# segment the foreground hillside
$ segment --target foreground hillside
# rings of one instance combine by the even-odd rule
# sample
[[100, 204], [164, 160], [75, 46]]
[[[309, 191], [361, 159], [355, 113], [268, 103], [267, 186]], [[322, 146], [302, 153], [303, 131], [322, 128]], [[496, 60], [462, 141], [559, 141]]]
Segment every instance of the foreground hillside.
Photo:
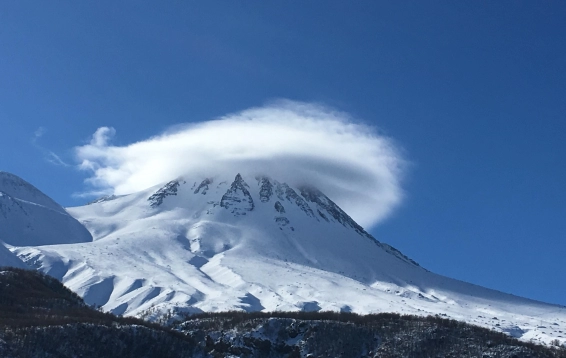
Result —
[[55, 279], [37, 272], [13, 268], [0, 268], [0, 357], [143, 357], [175, 357], [190, 356], [196, 345], [191, 338], [168, 329], [133, 318], [123, 318], [97, 311], [85, 304], [83, 300]]
[[566, 350], [521, 342], [506, 335], [463, 323], [436, 317], [403, 316], [395, 314], [384, 314], [361, 316], [350, 313], [304, 312], [253, 313], [237, 312], [201, 314], [172, 324], [168, 328], [136, 319], [119, 317], [92, 309], [78, 296], [51, 277], [32, 271], [4, 267], [0, 272], [0, 357], [255, 357], [461, 357], [566, 357]]

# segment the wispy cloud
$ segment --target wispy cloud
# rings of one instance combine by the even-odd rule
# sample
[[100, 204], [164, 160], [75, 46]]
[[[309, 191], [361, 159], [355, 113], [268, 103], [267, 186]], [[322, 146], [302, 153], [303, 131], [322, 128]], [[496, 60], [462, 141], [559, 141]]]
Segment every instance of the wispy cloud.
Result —
[[70, 167], [71, 165], [67, 163], [58, 155], [54, 152], [44, 147], [38, 143], [39, 139], [44, 136], [47, 131], [45, 127], [38, 127], [34, 132], [31, 141], [32, 144], [42, 152], [44, 156], [46, 161], [57, 166]]
[[46, 130], [44, 127], [38, 127], [34, 133], [34, 136], [32, 140], [35, 142], [36, 141], [45, 134]]
[[47, 151], [47, 155], [46, 160], [51, 163], [55, 165], [56, 165], [68, 167], [71, 166], [68, 164], [59, 157], [58, 155], [51, 151]]
[[316, 186], [335, 201], [362, 225], [371, 226], [386, 218], [401, 201], [403, 195], [400, 183], [405, 163], [393, 141], [379, 133], [376, 128], [355, 122], [348, 114], [320, 105], [289, 101], [280, 101], [270, 105], [250, 109], [206, 122], [178, 126], [149, 139], [123, 146], [113, 146], [111, 142], [116, 130], [109, 127], [100, 127], [94, 134], [89, 144], [75, 148], [81, 169], [91, 172], [91, 176], [87, 181], [93, 191], [116, 194], [124, 194], [138, 191], [180, 176], [205, 177], [214, 175], [257, 174], [266, 174], [278, 180], [297, 185], [308, 184]]

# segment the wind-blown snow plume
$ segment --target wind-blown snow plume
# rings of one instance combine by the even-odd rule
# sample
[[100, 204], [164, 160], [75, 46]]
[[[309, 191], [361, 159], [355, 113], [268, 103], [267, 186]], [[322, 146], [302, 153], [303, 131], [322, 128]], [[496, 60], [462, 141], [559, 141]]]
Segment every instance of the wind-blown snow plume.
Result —
[[177, 177], [187, 175], [208, 177], [220, 174], [234, 175], [240, 173], [268, 175], [293, 185], [314, 185], [331, 198], [363, 226], [371, 226], [386, 217], [399, 203], [402, 197], [400, 183], [404, 162], [392, 140], [378, 133], [375, 128], [353, 122], [349, 115], [318, 105], [288, 101], [281, 101], [264, 107], [254, 108], [210, 121], [177, 126], [160, 135], [125, 146], [113, 146], [110, 141], [115, 132], [113, 128], [101, 127], [95, 133], [90, 143], [75, 149], [81, 168], [92, 172], [92, 176], [87, 180], [96, 192], [105, 191], [110, 194], [125, 194], [141, 190]]

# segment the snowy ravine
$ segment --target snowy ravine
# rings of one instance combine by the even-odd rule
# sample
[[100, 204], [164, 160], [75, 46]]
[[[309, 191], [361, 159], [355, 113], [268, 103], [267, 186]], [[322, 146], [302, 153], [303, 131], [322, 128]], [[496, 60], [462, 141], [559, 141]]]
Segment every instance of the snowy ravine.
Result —
[[85, 206], [67, 209], [70, 214], [84, 224], [93, 236], [94, 241], [38, 246], [13, 247], [12, 251], [28, 264], [59, 279], [91, 304], [101, 305], [106, 310], [125, 315], [158, 314], [171, 309], [181, 312], [240, 310], [290, 311], [303, 310], [341, 310], [361, 313], [392, 312], [422, 315], [440, 315], [505, 332], [520, 339], [547, 342], [554, 340], [566, 341], [566, 308], [517, 297], [437, 275], [426, 270], [390, 246], [377, 241], [320, 191], [310, 187], [293, 187], [269, 177], [238, 176], [234, 177], [182, 178], [130, 195], [106, 198]]

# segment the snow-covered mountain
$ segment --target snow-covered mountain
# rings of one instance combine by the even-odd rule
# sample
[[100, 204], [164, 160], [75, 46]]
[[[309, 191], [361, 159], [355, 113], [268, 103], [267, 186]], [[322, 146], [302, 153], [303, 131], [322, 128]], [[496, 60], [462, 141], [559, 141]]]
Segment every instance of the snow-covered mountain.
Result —
[[566, 340], [566, 308], [534, 301], [491, 290], [431, 273], [389, 245], [377, 241], [323, 193], [309, 186], [291, 186], [266, 176], [257, 177], [239, 174], [234, 177], [182, 178], [134, 194], [104, 198], [85, 206], [67, 209], [69, 213], [85, 225], [92, 234], [94, 241], [11, 248], [15, 253], [28, 264], [59, 279], [87, 301], [117, 314], [134, 315], [156, 314], [171, 309], [180, 312], [239, 310], [338, 310], [362, 313], [379, 312], [396, 312], [421, 315], [441, 315], [502, 331], [525, 340]]
[[19, 246], [42, 245], [72, 243], [92, 241], [92, 236], [78, 221], [66, 212], [66, 210], [36, 188], [22, 179], [12, 174], [5, 172], [0, 172], [0, 240], [10, 245]]

